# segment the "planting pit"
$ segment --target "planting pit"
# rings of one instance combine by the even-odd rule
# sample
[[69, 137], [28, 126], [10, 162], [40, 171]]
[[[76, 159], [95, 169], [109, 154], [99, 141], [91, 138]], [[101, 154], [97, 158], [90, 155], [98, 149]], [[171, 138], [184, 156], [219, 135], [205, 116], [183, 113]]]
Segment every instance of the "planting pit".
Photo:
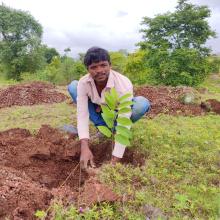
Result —
[[[98, 181], [94, 176], [90, 177], [86, 171], [80, 171], [79, 161], [80, 151], [80, 146], [78, 140], [72, 135], [65, 133], [46, 125], [43, 125], [36, 135], [32, 135], [28, 130], [19, 128], [15, 129], [11, 129], [0, 133], [0, 205], [0, 220], [8, 217], [14, 219], [34, 219], [33, 215], [36, 210], [48, 208], [54, 199], [62, 201], [66, 205], [72, 204], [84, 206], [87, 206], [97, 202], [108, 201], [115, 201], [121, 199], [107, 187]], [[111, 145], [109, 141], [91, 145], [91, 149], [94, 154], [94, 158], [97, 168], [111, 159]], [[143, 156], [139, 153], [131, 150], [127, 150], [124, 157], [123, 162], [135, 165], [141, 165], [145, 162]], [[79, 194], [79, 188], [81, 193]]]
[[41, 82], [31, 82], [33, 83], [22, 84], [10, 86], [8, 88], [0, 90], [0, 108], [8, 107], [16, 105], [18, 106], [29, 105], [41, 104], [50, 103], [59, 103], [64, 101], [68, 98], [64, 94], [60, 93], [55, 90], [55, 86], [49, 83]]

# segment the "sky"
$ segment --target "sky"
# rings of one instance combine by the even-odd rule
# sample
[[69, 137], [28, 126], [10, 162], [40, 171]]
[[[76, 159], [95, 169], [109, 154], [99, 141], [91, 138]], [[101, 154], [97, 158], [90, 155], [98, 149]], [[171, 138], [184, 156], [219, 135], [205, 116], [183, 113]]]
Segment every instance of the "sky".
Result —
[[[177, 0], [111, 0], [107, 1], [103, 0], [21, 0], [0, 0], [1, 3], [16, 9], [20, 9], [24, 11], [28, 11], [43, 27], [43, 43], [55, 48], [62, 54], [64, 53], [64, 49], [69, 47], [71, 50], [70, 55], [76, 58], [78, 53], [85, 53], [87, 49], [93, 46], [99, 46], [111, 51], [116, 51], [121, 49], [125, 49], [130, 52], [134, 51], [137, 47], [134, 45], [141, 41], [143, 35], [138, 31], [142, 28], [140, 24], [144, 16], [153, 18], [155, 15], [174, 11], [177, 4]], [[208, 40], [207, 42], [207, 46], [212, 48], [214, 53], [220, 53], [220, 0], [190, 0], [191, 4], [208, 5], [211, 10], [211, 16], [208, 21], [213, 30], [217, 31], [217, 38]]]

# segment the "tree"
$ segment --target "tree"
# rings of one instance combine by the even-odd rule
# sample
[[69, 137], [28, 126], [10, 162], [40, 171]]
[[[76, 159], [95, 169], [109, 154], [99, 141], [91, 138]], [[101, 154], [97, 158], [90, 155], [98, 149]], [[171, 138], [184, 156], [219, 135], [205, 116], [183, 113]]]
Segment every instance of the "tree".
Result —
[[52, 61], [53, 57], [58, 56], [56, 57], [60, 57], [60, 55], [58, 51], [54, 48], [50, 48], [45, 45], [43, 47], [44, 52], [44, 56], [46, 60], [46, 61], [49, 65]]
[[[158, 15], [154, 18], [143, 17], [142, 25], [146, 28], [141, 29], [144, 41], [139, 43], [141, 49], [151, 51], [148, 54], [149, 67], [152, 68], [153, 72], [159, 83], [162, 83], [174, 85], [184, 84], [189, 85], [195, 85], [201, 82], [206, 76], [208, 68], [203, 67], [207, 65], [206, 58], [210, 53], [210, 49], [205, 46], [206, 41], [211, 37], [215, 37], [215, 32], [211, 30], [206, 18], [210, 17], [210, 11], [207, 6], [197, 6], [190, 3], [186, 0], [179, 0], [176, 9], [173, 13], [168, 12], [164, 14]], [[192, 59], [195, 68], [190, 68], [186, 61]], [[191, 79], [187, 81], [181, 75], [186, 76]], [[163, 67], [166, 66], [166, 70], [164, 74]], [[178, 77], [178, 81], [174, 79]], [[184, 81], [180, 81], [182, 77]], [[175, 66], [175, 72], [173, 69]]]
[[26, 71], [30, 71], [29, 66], [26, 61], [31, 58], [35, 62], [35, 67], [30, 70], [32, 71], [40, 66], [40, 62], [42, 62], [42, 50], [41, 46], [42, 26], [28, 13], [20, 10], [16, 10], [6, 6], [2, 4], [0, 7], [0, 59], [2, 63], [9, 78], [20, 79], [21, 72]]
[[136, 84], [143, 84], [147, 82], [149, 77], [150, 70], [147, 64], [147, 61], [145, 60], [147, 56], [147, 51], [145, 50], [137, 50], [139, 51], [135, 51], [135, 52], [128, 55], [126, 63], [124, 69], [124, 74], [128, 76], [131, 81]]

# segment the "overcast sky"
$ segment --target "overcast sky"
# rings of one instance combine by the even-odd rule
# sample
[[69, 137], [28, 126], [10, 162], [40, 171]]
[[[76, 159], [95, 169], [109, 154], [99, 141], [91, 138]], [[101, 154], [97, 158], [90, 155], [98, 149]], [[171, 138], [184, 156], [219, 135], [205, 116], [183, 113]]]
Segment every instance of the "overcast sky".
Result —
[[[43, 42], [49, 46], [56, 48], [61, 54], [65, 48], [70, 47], [71, 49], [71, 54], [74, 56], [81, 52], [85, 52], [90, 46], [99, 46], [107, 49], [113, 51], [121, 49], [126, 49], [132, 52], [135, 48], [135, 44], [139, 42], [142, 36], [139, 32], [141, 27], [140, 22], [144, 16], [153, 17], [157, 14], [164, 13], [168, 11], [172, 12], [177, 4], [177, 0], [113, 0], [106, 1], [102, 0], [32, 0], [0, 0], [0, 2], [10, 7], [23, 10], [28, 11], [40, 22], [43, 27], [44, 32], [43, 37]], [[209, 19], [209, 23], [213, 29], [218, 33], [218, 38], [207, 41], [207, 45], [212, 47], [214, 53], [220, 53], [220, 0], [191, 0], [190, 2], [198, 4], [208, 5], [212, 11], [212, 15]]]

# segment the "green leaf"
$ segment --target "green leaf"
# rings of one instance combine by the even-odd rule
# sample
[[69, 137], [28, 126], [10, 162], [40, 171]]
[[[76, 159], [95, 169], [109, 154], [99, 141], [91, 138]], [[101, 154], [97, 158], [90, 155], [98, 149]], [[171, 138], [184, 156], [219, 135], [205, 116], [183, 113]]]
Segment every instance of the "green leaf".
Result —
[[109, 107], [105, 105], [101, 105], [101, 106], [103, 112], [106, 117], [114, 119], [115, 115], [115, 112], [114, 111], [109, 109]]
[[133, 96], [132, 95], [131, 93], [128, 93], [124, 95], [119, 98], [119, 102], [121, 102], [128, 99], [128, 98]]
[[124, 127], [119, 125], [118, 124], [116, 128], [117, 134], [120, 134], [128, 138], [131, 138], [132, 134], [130, 130], [126, 127]]
[[126, 102], [121, 102], [118, 107], [118, 109], [119, 109], [131, 106], [133, 103], [132, 101], [124, 101]]
[[111, 88], [111, 95], [114, 99], [116, 102], [118, 99], [118, 94], [116, 90], [114, 89], [116, 88]]
[[103, 113], [101, 114], [103, 118], [107, 125], [110, 129], [113, 128], [113, 124], [114, 120], [113, 122], [112, 118], [109, 118], [104, 114]]
[[131, 108], [121, 108], [118, 112], [118, 114], [126, 113], [130, 113], [131, 112]]
[[111, 110], [114, 110], [116, 105], [116, 102], [112, 96], [108, 93], [106, 93], [105, 98], [106, 103]]
[[112, 134], [110, 130], [105, 126], [97, 126], [98, 130], [103, 134], [108, 137], [111, 137]]
[[116, 134], [115, 136], [115, 140], [121, 144], [128, 146], [130, 145], [130, 142], [128, 138], [120, 134]]
[[42, 218], [41, 219], [46, 217], [46, 215], [47, 215], [45, 211], [37, 210], [34, 215], [38, 218]]
[[128, 126], [132, 125], [132, 123], [130, 119], [125, 117], [118, 117], [117, 120], [118, 123], [124, 126]]

